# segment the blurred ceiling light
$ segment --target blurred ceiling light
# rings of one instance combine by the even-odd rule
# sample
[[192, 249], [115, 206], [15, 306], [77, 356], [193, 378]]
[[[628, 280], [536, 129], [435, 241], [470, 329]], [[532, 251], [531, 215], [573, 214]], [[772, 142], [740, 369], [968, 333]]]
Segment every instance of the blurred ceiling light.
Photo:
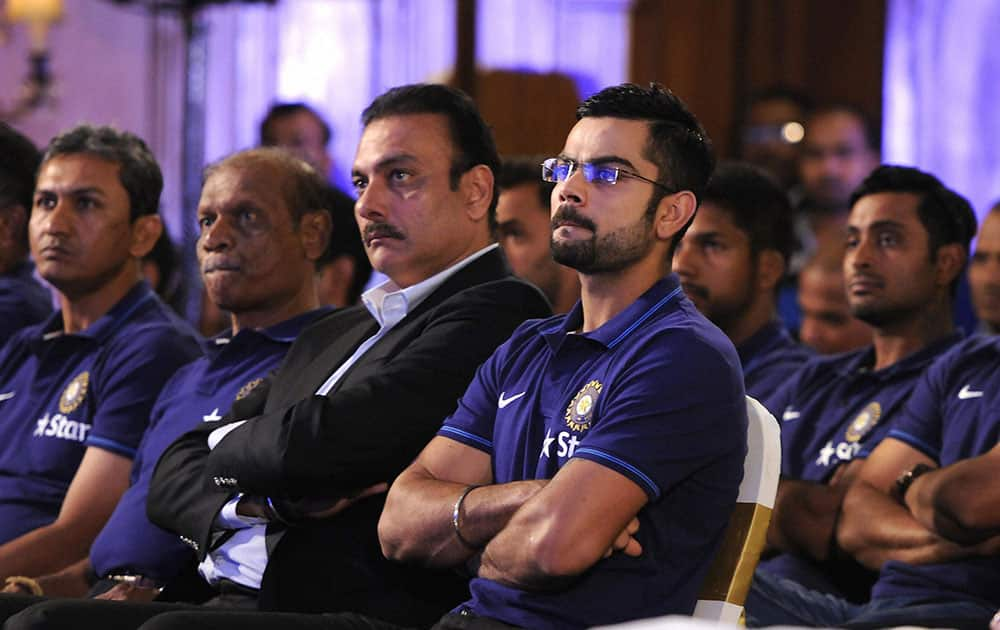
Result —
[[788, 143], [793, 144], [799, 143], [804, 137], [804, 128], [801, 123], [792, 121], [783, 125], [781, 129], [781, 135], [783, 140]]
[[49, 28], [63, 16], [63, 0], [7, 0], [4, 9], [6, 21], [12, 25], [27, 24], [30, 44], [29, 55], [29, 71], [21, 87], [21, 92], [10, 110], [0, 109], [0, 119], [12, 120], [50, 100], [52, 79], [49, 67], [49, 57], [47, 39]]

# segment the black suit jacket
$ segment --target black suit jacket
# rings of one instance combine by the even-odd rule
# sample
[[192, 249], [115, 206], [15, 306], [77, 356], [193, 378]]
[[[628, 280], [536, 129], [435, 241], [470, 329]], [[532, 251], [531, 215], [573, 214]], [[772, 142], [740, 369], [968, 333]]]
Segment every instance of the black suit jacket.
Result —
[[[147, 506], [150, 520], [180, 535], [197, 550], [201, 560], [221, 534], [211, 529], [214, 518], [235, 491], [283, 499], [344, 496], [382, 481], [390, 482], [411, 462], [453, 410], [477, 368], [525, 319], [548, 316], [550, 307], [537, 289], [510, 276], [499, 250], [487, 253], [452, 276], [363, 355], [326, 396], [315, 396], [316, 390], [379, 326], [364, 306], [338, 310], [303, 330], [275, 375], [234, 406], [221, 422], [211, 422], [179, 438], [161, 457], [152, 481]], [[391, 563], [381, 555], [375, 528], [384, 503], [384, 495], [362, 500], [333, 518], [287, 527], [268, 526], [269, 558], [261, 589], [261, 608], [275, 610], [320, 611], [357, 611], [399, 623], [429, 623], [466, 596], [465, 582], [449, 572], [435, 572]], [[222, 424], [248, 418], [212, 451], [207, 448], [207, 435]]]

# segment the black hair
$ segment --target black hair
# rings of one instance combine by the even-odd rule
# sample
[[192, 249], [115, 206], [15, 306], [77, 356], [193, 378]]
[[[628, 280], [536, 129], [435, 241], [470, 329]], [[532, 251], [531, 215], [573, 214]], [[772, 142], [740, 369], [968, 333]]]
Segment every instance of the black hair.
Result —
[[62, 155], [88, 154], [119, 165], [119, 179], [129, 198], [131, 221], [145, 215], [158, 214], [160, 197], [163, 187], [163, 177], [156, 159], [144, 141], [134, 134], [108, 126], [97, 126], [82, 124], [53, 138], [43, 155], [42, 164]]
[[[33, 201], [33, 195], [37, 172], [41, 159], [41, 154], [31, 140], [0, 120], [0, 209], [18, 204], [24, 209], [26, 217], [30, 217]], [[27, 224], [26, 220], [19, 241], [26, 250], [28, 246]]]
[[834, 114], [844, 114], [854, 117], [861, 127], [867, 148], [878, 155], [881, 150], [881, 131], [880, 124], [862, 108], [850, 103], [830, 103], [817, 107], [810, 112], [806, 120], [806, 140], [808, 140], [808, 131], [810, 124], [819, 118]]
[[525, 184], [534, 184], [542, 208], [548, 212], [551, 201], [551, 195], [556, 183], [541, 180], [541, 162], [545, 159], [540, 156], [515, 156], [504, 159], [497, 177], [497, 185], [501, 192]]
[[321, 127], [323, 146], [328, 145], [332, 138], [332, 131], [330, 126], [316, 110], [303, 102], [288, 102], [286, 103], [275, 103], [270, 108], [259, 126], [259, 144], [265, 146], [276, 146], [278, 142], [274, 135], [273, 124], [278, 120], [302, 112], [310, 114]]
[[773, 178], [760, 168], [742, 162], [723, 162], [716, 169], [704, 193], [703, 203], [712, 203], [728, 213], [733, 223], [748, 236], [752, 255], [769, 248], [780, 253], [787, 267], [790, 258], [797, 245], [793, 224], [793, 211], [787, 195]]
[[[692, 191], [699, 203], [715, 164], [711, 142], [702, 126], [681, 99], [658, 83], [650, 83], [648, 87], [627, 83], [606, 88], [590, 97], [578, 106], [576, 114], [578, 120], [587, 117], [607, 117], [647, 121], [649, 125], [649, 139], [644, 150], [644, 156], [658, 167], [657, 180], [669, 189]], [[668, 253], [669, 258], [690, 225], [690, 221], [675, 235]], [[657, 188], [649, 207], [653, 208], [666, 193]]]
[[[423, 114], [443, 115], [448, 121], [455, 152], [450, 171], [450, 183], [452, 190], [456, 190], [461, 176], [476, 165], [485, 165], [496, 175], [500, 166], [500, 160], [491, 129], [485, 122], [472, 99], [460, 90], [440, 84], [413, 84], [393, 88], [377, 97], [362, 113], [362, 122], [365, 127], [376, 120], [392, 116]], [[488, 211], [489, 228], [492, 233], [496, 226], [496, 206], [499, 193], [499, 187], [494, 185], [493, 194]]]
[[[921, 197], [917, 209], [918, 218], [928, 233], [928, 244], [930, 256], [934, 260], [940, 247], [951, 244], [959, 244], [968, 260], [971, 239], [975, 236], [977, 229], [977, 219], [970, 203], [962, 196], [946, 187], [934, 176], [915, 168], [889, 165], [883, 165], [874, 170], [851, 195], [850, 204], [851, 208], [863, 197], [879, 193], [910, 193]], [[951, 285], [952, 294], [956, 290], [961, 274], [957, 274]]]

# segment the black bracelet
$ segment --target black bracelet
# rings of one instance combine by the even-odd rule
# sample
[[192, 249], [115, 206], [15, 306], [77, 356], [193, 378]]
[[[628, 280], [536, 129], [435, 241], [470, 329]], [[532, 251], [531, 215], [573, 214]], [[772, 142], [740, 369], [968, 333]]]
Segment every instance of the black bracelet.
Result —
[[935, 469], [933, 467], [923, 463], [918, 463], [910, 469], [903, 472], [896, 480], [896, 495], [900, 503], [905, 503], [905, 496], [914, 481], [920, 476]]
[[455, 502], [453, 510], [452, 521], [454, 532], [459, 541], [468, 548], [476, 551], [481, 548], [467, 540], [462, 534], [460, 530], [460, 519], [461, 509], [464, 501], [470, 492], [481, 486], [474, 484], [466, 487]]

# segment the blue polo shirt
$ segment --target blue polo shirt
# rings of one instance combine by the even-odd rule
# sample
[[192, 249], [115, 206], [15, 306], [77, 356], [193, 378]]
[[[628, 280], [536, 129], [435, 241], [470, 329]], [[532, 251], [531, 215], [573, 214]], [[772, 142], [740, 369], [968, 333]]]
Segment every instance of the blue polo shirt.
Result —
[[565, 316], [526, 322], [481, 366], [453, 416], [446, 420], [439, 434], [491, 454], [495, 484], [552, 477], [573, 457], [590, 460], [624, 475], [645, 490], [650, 502], [639, 512], [642, 555], [636, 559], [619, 553], [599, 561], [564, 591], [528, 592], [480, 578], [471, 580], [471, 612], [527, 628], [579, 628], [671, 613], [690, 614], [707, 569], [726, 526], [737, 495], [746, 447], [746, 417], [743, 382], [737, 355], [728, 337], [703, 317], [681, 291], [676, 274], [659, 281], [631, 305], [594, 332], [576, 334], [583, 320], [580, 302]]
[[36, 280], [33, 275], [34, 265], [29, 261], [25, 261], [4, 275], [0, 275], [0, 345], [4, 344], [18, 331], [30, 325], [40, 323], [52, 313], [52, 297], [49, 291]]
[[165, 532], [146, 518], [146, 499], [151, 478], [160, 455], [172, 442], [204, 421], [217, 420], [226, 413], [234, 401], [244, 397], [271, 372], [276, 369], [301, 330], [333, 309], [320, 308], [262, 330], [245, 329], [232, 337], [231, 331], [213, 339], [208, 350], [209, 354], [179, 369], [163, 389], [153, 408], [150, 427], [143, 438], [131, 472], [131, 483], [108, 522], [92, 544], [90, 552], [91, 564], [98, 576], [123, 573], [142, 575], [165, 583], [177, 575], [186, 563], [193, 560], [191, 549], [174, 534]]
[[[769, 409], [780, 422], [782, 443], [782, 477], [822, 483], [827, 483], [839, 465], [849, 463], [854, 457], [866, 457], [886, 435], [898, 419], [920, 376], [933, 360], [962, 339], [961, 333], [954, 333], [881, 370], [872, 371], [875, 356], [873, 347], [839, 355], [815, 357], [799, 370], [798, 375], [771, 400]], [[759, 563], [759, 569], [797, 582], [813, 590], [841, 595], [858, 602], [866, 599], [874, 574], [862, 570], [844, 572], [843, 568], [825, 567], [807, 558], [793, 554], [782, 553]]]
[[[986, 453], [1000, 444], [1000, 337], [972, 337], [949, 351], [927, 370], [888, 436], [897, 439], [922, 452], [942, 467]], [[1000, 607], [1000, 556], [970, 558], [947, 563], [915, 565], [890, 560], [883, 566], [872, 593], [873, 599], [905, 596], [950, 601], [975, 601], [995, 609]]]
[[102, 317], [80, 333], [64, 334], [61, 310], [42, 324], [21, 330], [0, 351], [0, 450], [0, 544], [54, 521], [87, 447], [100, 448], [133, 459], [160, 388], [177, 369], [202, 353], [195, 333], [161, 302], [144, 281], [139, 283]]
[[814, 356], [813, 352], [793, 339], [784, 324], [776, 320], [768, 323], [737, 347], [743, 370], [746, 392], [769, 408], [769, 404], [782, 388], [808, 360]]

